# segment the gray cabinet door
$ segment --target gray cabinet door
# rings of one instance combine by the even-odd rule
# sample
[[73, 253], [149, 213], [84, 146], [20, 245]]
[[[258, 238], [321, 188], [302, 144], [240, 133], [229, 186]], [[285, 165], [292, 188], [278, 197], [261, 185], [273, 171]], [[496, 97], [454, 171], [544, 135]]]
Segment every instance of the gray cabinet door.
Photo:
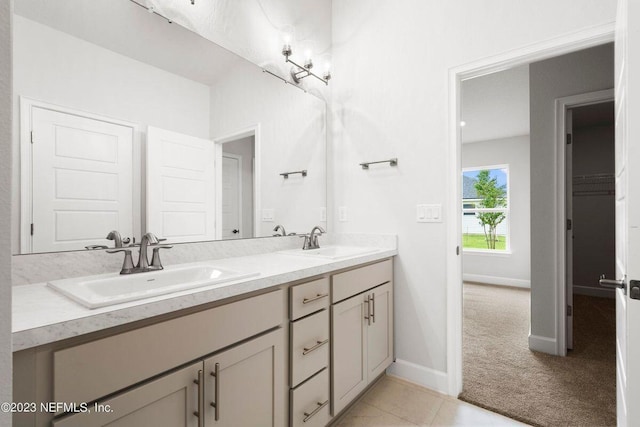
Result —
[[99, 427], [104, 426], [115, 427], [142, 427], [146, 426], [163, 427], [198, 427], [198, 418], [194, 413], [198, 408], [198, 385], [193, 381], [198, 379], [198, 373], [204, 365], [200, 362], [161, 377], [155, 380], [109, 399], [99, 402], [101, 411], [96, 411], [93, 405], [89, 406], [89, 412], [74, 414], [55, 421], [51, 424], [55, 427]]
[[285, 341], [283, 329], [279, 329], [239, 345], [205, 360], [205, 426], [280, 426], [286, 425], [286, 383], [285, 356], [284, 351]]
[[355, 398], [367, 385], [367, 373], [365, 368], [366, 358], [366, 329], [364, 317], [366, 313], [365, 305], [366, 294], [360, 294], [332, 306], [332, 382], [333, 386], [332, 403], [333, 415], [337, 414]]
[[368, 382], [372, 381], [386, 369], [393, 362], [393, 302], [392, 283], [387, 283], [371, 290], [366, 293], [370, 299], [369, 307], [371, 308], [373, 321], [366, 327], [367, 331], [367, 360]]

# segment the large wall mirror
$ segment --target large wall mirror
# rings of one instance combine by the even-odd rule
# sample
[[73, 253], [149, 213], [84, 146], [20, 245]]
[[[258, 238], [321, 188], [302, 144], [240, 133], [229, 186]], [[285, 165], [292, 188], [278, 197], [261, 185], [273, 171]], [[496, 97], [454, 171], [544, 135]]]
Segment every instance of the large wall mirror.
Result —
[[[149, 231], [172, 243], [273, 236], [276, 225], [283, 225], [287, 234], [308, 232], [314, 225], [326, 226], [326, 165], [327, 115], [325, 100], [273, 76], [260, 67], [158, 13], [149, 13], [145, 5], [128, 0], [18, 0], [14, 7], [14, 172], [13, 251], [17, 254], [113, 247], [116, 239], [108, 234], [116, 229], [127, 245]], [[279, 61], [277, 48], [271, 55]]]

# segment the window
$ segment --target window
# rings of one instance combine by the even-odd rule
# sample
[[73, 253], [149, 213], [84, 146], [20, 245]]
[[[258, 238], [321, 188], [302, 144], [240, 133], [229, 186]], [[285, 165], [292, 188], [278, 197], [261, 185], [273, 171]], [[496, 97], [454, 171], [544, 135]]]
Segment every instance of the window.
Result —
[[479, 167], [464, 169], [462, 183], [463, 187], [462, 214], [463, 249], [471, 251], [505, 252], [509, 250], [509, 228], [508, 165]]

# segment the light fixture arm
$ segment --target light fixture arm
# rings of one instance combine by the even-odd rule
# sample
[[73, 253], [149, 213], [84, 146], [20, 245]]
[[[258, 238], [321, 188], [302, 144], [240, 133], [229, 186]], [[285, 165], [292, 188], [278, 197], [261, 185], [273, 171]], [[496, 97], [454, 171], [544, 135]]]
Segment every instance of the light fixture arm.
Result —
[[285, 62], [293, 64], [291, 71], [291, 76], [294, 82], [298, 83], [304, 78], [311, 76], [321, 81], [327, 85], [332, 75], [328, 72], [322, 77], [318, 76], [310, 70], [313, 66], [313, 62], [309, 58], [305, 64], [306, 65], [301, 65], [290, 59], [292, 51], [290, 45], [285, 45], [283, 48], [282, 53], [285, 57]]

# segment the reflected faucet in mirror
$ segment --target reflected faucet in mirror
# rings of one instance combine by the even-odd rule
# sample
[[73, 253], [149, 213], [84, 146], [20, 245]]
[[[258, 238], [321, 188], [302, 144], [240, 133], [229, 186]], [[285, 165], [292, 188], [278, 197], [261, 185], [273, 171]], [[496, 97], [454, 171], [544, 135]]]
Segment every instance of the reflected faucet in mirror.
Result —
[[[159, 239], [152, 233], [146, 233], [141, 240], [139, 252], [138, 262], [134, 268], [134, 266], [131, 251], [133, 250], [126, 247], [122, 247], [112, 250], [106, 251], [109, 253], [113, 253], [124, 252], [125, 254], [123, 265], [119, 274], [132, 274], [160, 270], [164, 268], [162, 265], [159, 254], [159, 249], [169, 249], [173, 247], [172, 245], [160, 245], [159, 242], [165, 239]], [[153, 253], [151, 265], [149, 264], [148, 255], [148, 247], [153, 246]]]
[[285, 236], [287, 235], [285, 228], [281, 225], [279, 224], [274, 227], [273, 231], [277, 233], [272, 236], [276, 237]]

